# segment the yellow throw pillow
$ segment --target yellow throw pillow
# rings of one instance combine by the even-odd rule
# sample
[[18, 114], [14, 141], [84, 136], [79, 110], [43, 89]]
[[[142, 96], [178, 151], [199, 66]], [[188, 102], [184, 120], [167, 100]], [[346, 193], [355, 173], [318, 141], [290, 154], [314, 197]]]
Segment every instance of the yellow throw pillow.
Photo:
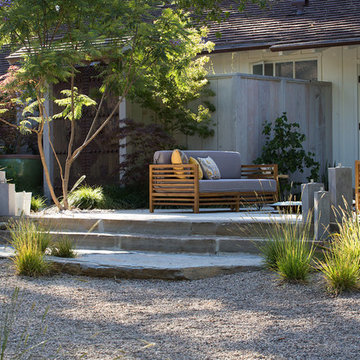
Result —
[[173, 150], [171, 158], [171, 163], [174, 164], [188, 164], [189, 162], [189, 160], [186, 154], [182, 151], [178, 149], [174, 149], [176, 150]]
[[[189, 164], [189, 160], [186, 154], [182, 151], [178, 149], [175, 149], [172, 153], [171, 159], [171, 163], [174, 165], [186, 164]], [[176, 167], [174, 166], [174, 171], [177, 176], [180, 179], [184, 179], [188, 177], [182, 173], [182, 167]]]
[[198, 162], [199, 162], [202, 168], [205, 180], [206, 179], [213, 180], [220, 179], [221, 175], [219, 170], [216, 164], [212, 158], [208, 156], [209, 157], [203, 158], [198, 157]]
[[197, 160], [195, 158], [191, 157], [189, 159], [189, 164], [197, 164], [198, 166], [199, 172], [198, 170], [199, 176], [199, 180], [203, 179], [203, 172], [201, 166]]

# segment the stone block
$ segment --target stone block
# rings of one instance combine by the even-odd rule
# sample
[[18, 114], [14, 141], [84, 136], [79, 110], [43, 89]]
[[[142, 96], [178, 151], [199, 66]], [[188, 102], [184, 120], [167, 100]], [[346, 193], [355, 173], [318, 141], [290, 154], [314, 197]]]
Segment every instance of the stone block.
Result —
[[335, 168], [330, 168], [328, 169], [330, 200], [331, 211], [330, 214], [330, 222], [336, 222], [344, 211], [351, 211], [352, 209], [353, 190], [352, 183], [352, 167], [337, 167]]
[[314, 234], [315, 240], [324, 240], [328, 237], [329, 233], [330, 221], [330, 195], [328, 191], [319, 191], [314, 193]]
[[0, 184], [0, 216], [15, 216], [15, 184], [1, 183]]
[[309, 182], [311, 183], [302, 184], [301, 187], [302, 209], [302, 215], [303, 223], [306, 223], [310, 218], [313, 219], [314, 205], [314, 193], [320, 191], [324, 190], [324, 185], [325, 184], [321, 183]]
[[15, 197], [15, 215], [18, 216], [24, 215], [28, 216], [30, 215], [31, 205], [31, 200], [32, 194], [31, 192], [27, 192], [23, 191], [25, 192], [16, 192]]

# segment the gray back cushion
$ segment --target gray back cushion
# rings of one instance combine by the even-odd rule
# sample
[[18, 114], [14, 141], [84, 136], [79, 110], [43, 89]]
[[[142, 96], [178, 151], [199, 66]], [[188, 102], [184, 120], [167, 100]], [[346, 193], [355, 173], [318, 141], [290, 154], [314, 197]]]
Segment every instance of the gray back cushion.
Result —
[[[215, 162], [220, 170], [221, 178], [228, 179], [241, 179], [241, 160], [240, 153], [231, 151], [223, 151], [201, 150], [197, 150], [191, 151], [186, 149], [185, 152], [188, 157], [194, 157], [194, 158], [210, 156]], [[154, 164], [171, 164], [171, 158], [172, 150], [156, 151], [154, 157]]]

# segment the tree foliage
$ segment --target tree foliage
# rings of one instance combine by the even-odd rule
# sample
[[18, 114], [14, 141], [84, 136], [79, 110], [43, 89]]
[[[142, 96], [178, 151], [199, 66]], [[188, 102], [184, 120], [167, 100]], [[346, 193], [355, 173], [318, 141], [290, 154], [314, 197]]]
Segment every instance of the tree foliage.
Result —
[[206, 99], [214, 95], [209, 86], [209, 82], [206, 77], [207, 73], [205, 66], [210, 59], [206, 56], [197, 57], [197, 55], [206, 51], [210, 52], [213, 48], [213, 43], [203, 41], [207, 34], [206, 28], [202, 28], [198, 31], [194, 31], [185, 38], [172, 41], [172, 45], [178, 48], [178, 53], [176, 57], [172, 56], [165, 62], [152, 67], [152, 71], [147, 74], [136, 82], [132, 93], [133, 99], [143, 107], [152, 110], [153, 122], [161, 126], [163, 130], [174, 136], [179, 133], [192, 136], [197, 135], [203, 138], [213, 135], [214, 131], [212, 127], [211, 114], [216, 108]]
[[193, 15], [198, 23], [205, 23], [209, 21], [220, 21], [229, 17], [231, 11], [245, 11], [247, 4], [255, 4], [261, 8], [265, 8], [270, 6], [275, 1], [283, 1], [281, 0], [230, 0], [232, 1], [214, 0], [168, 0], [167, 3], [171, 3], [177, 7], [183, 10], [190, 11]]
[[24, 134], [20, 133], [17, 119], [18, 115], [19, 107], [16, 101], [18, 96], [19, 88], [17, 87], [9, 87], [15, 79], [15, 75], [18, 70], [18, 66], [10, 66], [7, 73], [1, 76], [0, 77], [0, 102], [1, 106], [0, 113], [2, 117], [6, 120], [8, 124], [0, 122], [0, 132], [1, 136], [0, 141], [0, 154], [12, 154], [19, 153], [22, 151], [30, 151], [35, 154], [37, 153], [36, 144], [36, 137], [32, 134]]
[[[125, 97], [135, 96], [143, 91], [147, 94], [147, 98], [155, 107], [155, 102], [160, 100], [164, 104], [185, 106], [186, 100], [191, 100], [190, 93], [199, 93], [201, 86], [196, 85], [196, 80], [204, 81], [204, 75], [199, 70], [204, 60], [198, 59], [191, 63], [187, 51], [193, 56], [209, 49], [209, 45], [202, 41], [203, 31], [199, 26], [194, 27], [188, 15], [184, 10], [192, 12], [195, 21], [201, 13], [203, 19], [220, 19], [223, 13], [220, 0], [167, 1], [149, 0], [1, 0], [0, 5], [0, 44], [12, 44], [14, 51], [19, 49], [20, 68], [12, 85], [21, 88], [21, 97], [18, 102], [25, 108], [24, 119], [21, 123], [22, 129], [35, 133], [46, 180], [54, 203], [61, 209], [69, 207], [68, 198], [69, 177], [72, 164], [83, 150], [102, 130], [111, 120]], [[43, 136], [47, 125], [53, 118], [49, 113], [45, 101], [48, 87], [59, 82], [66, 82], [70, 85], [64, 99], [58, 99], [58, 104], [64, 107], [60, 115], [72, 125], [65, 163], [61, 163], [52, 144], [53, 153], [58, 166], [62, 183], [62, 203], [57, 199], [52, 185], [43, 147]], [[172, 121], [165, 124], [170, 132], [181, 131], [189, 134], [196, 133], [206, 137], [206, 128], [199, 125], [201, 120], [207, 121], [209, 117], [206, 107], [202, 105], [195, 111], [185, 111], [185, 107], [175, 114]], [[101, 96], [96, 105], [89, 98], [85, 100], [76, 90], [75, 78], [80, 66], [97, 66], [102, 84], [100, 88]], [[85, 106], [95, 106], [96, 109], [92, 124], [81, 145], [75, 147], [75, 122]], [[107, 98], [118, 99], [105, 120], [100, 121], [99, 116], [101, 108]], [[159, 116], [159, 122], [164, 121], [168, 115], [166, 106]], [[238, 5], [245, 4], [248, 0], [237, 0]], [[171, 87], [179, 89], [175, 97]], [[189, 127], [189, 119], [194, 120], [193, 125]], [[184, 73], [184, 64], [190, 65]], [[34, 128], [29, 126], [34, 122], [38, 125]], [[250, 0], [259, 3], [264, 0]]]

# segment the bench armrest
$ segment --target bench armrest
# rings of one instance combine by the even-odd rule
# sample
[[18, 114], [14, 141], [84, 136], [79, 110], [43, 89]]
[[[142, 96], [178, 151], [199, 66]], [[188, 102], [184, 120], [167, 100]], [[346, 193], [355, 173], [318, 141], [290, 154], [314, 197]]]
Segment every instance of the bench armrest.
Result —
[[251, 164], [253, 165], [242, 165], [241, 168], [241, 175], [243, 178], [256, 179], [273, 179], [277, 181], [278, 179], [278, 165], [276, 164], [255, 164], [257, 165]]
[[199, 189], [199, 173], [197, 164], [181, 164], [177, 165], [167, 164], [154, 164], [149, 166], [149, 179], [150, 193], [155, 192], [165, 192], [170, 194], [191, 193], [198, 193]]

